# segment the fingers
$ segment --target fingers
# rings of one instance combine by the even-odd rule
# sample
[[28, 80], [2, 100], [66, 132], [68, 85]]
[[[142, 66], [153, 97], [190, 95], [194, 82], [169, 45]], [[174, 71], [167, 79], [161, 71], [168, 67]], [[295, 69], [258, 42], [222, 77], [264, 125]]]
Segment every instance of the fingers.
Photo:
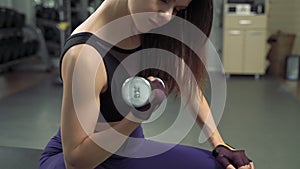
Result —
[[244, 165], [246, 166], [242, 166], [237, 169], [250, 169], [250, 165]]
[[163, 101], [164, 100], [166, 99], [166, 93], [163, 91], [159, 89], [154, 89], [151, 94], [151, 95], [150, 99], [149, 99], [151, 103], [156, 104], [161, 104]]
[[242, 166], [237, 169], [254, 169], [254, 165], [252, 161], [249, 165]]
[[[255, 169], [250, 167], [252, 166], [250, 165], [245, 165], [247, 166], [242, 166], [237, 169]], [[228, 169], [236, 169], [233, 165], [229, 165], [225, 168]], [[254, 167], [254, 166], [253, 165], [253, 167]]]
[[[156, 78], [150, 82], [153, 90], [152, 89], [151, 95], [149, 99], [149, 100], [151, 103], [152, 104], [161, 104], [164, 99], [166, 98], [167, 92], [164, 85], [163, 81], [157, 78]], [[150, 80], [151, 78], [149, 77], [148, 79]]]
[[154, 81], [156, 79], [152, 76], [149, 76], [147, 79], [151, 81]]
[[235, 167], [231, 165], [229, 165], [225, 168], [228, 169], [235, 169]]
[[231, 166], [234, 168], [231, 169], [236, 169], [231, 165], [227, 158], [223, 157], [217, 157], [217, 160], [223, 167], [228, 166], [226, 167]]
[[233, 160], [232, 161], [231, 165], [232, 164], [237, 168], [239, 168], [248, 164], [249, 164], [249, 161], [245, 161], [244, 158], [244, 151], [242, 150], [236, 150], [238, 151], [234, 151], [233, 157], [229, 160]]
[[249, 165], [250, 161], [247, 156], [246, 157], [245, 151], [241, 151], [240, 156], [241, 160], [242, 158], [243, 164], [244, 165]]

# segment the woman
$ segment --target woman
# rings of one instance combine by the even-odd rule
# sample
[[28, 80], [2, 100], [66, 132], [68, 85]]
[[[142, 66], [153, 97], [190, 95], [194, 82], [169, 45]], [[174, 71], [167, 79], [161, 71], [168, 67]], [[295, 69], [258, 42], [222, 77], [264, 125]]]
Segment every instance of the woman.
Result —
[[[43, 153], [40, 160], [40, 169], [90, 169], [94, 168], [101, 169], [109, 169], [174, 168], [202, 169], [225, 168], [229, 169], [236, 168], [254, 168], [253, 163], [245, 155], [243, 151], [237, 151], [225, 144], [217, 130], [208, 138], [214, 150], [213, 152], [192, 147], [149, 141], [145, 141], [145, 145], [151, 145], [155, 147], [164, 147], [173, 146], [169, 150], [154, 156], [139, 158], [127, 157], [117, 154], [122, 148], [126, 151], [130, 151], [128, 147], [122, 147], [126, 142], [126, 138], [117, 136], [114, 131], [130, 137], [144, 139], [141, 123], [148, 118], [161, 102], [153, 106], [147, 107], [141, 107], [140, 111], [146, 112], [147, 116], [139, 116], [141, 112], [129, 111], [125, 114], [119, 113], [112, 99], [111, 89], [114, 83], [112, 76], [119, 64], [121, 59], [142, 49], [152, 47], [170, 50], [180, 57], [190, 68], [198, 83], [197, 86], [191, 86], [190, 99], [194, 99], [193, 90], [199, 86], [200, 95], [203, 88], [204, 77], [204, 67], [200, 60], [195, 58], [195, 54], [176, 41], [163, 36], [155, 35], [139, 35], [154, 29], [158, 29], [171, 21], [174, 15], [190, 21], [198, 27], [205, 35], [209, 36], [212, 23], [212, 0], [106, 0], [88, 19], [75, 30], [65, 44], [61, 60], [61, 75], [63, 82], [63, 93], [61, 127], [56, 135], [50, 140]], [[89, 99], [74, 99], [74, 79], [80, 72], [76, 73], [76, 64], [81, 64], [85, 69], [80, 81], [90, 81], [95, 82], [94, 86], [82, 86], [83, 90], [87, 91], [92, 88], [98, 107], [102, 112], [89, 110]], [[131, 20], [115, 30], [130, 30], [137, 33], [113, 45], [105, 40], [105, 36], [113, 36], [98, 32], [110, 22], [125, 16], [132, 16]], [[165, 91], [162, 84], [154, 77], [160, 77], [165, 82], [168, 93], [173, 92], [180, 94], [179, 87], [174, 79], [164, 72], [154, 69], [148, 69], [139, 74], [146, 78], [159, 89]], [[198, 101], [196, 106], [200, 108], [196, 118], [201, 126], [209, 115], [209, 107], [204, 97]], [[133, 15], [141, 12], [155, 12], [161, 14], [161, 23], [150, 20], [140, 24], [140, 19]], [[76, 108], [76, 103], [83, 105], [87, 113], [79, 120]], [[91, 58], [103, 58], [99, 63], [95, 74], [88, 68], [95, 67], [95, 61]], [[103, 120], [109, 123], [110, 129], [101, 127]], [[107, 147], [102, 147], [96, 144], [95, 140], [105, 143]], [[183, 76], [181, 81], [189, 81], [188, 76]], [[136, 149], [134, 153], [141, 151]], [[89, 57], [78, 57], [84, 55]], [[117, 90], [121, 89], [119, 84]], [[111, 149], [106, 148], [112, 145]]]

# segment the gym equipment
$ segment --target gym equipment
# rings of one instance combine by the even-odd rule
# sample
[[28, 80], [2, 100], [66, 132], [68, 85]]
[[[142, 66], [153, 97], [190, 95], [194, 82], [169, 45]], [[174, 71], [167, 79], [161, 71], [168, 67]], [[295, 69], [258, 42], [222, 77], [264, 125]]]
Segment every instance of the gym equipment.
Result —
[[12, 39], [10, 43], [9, 47], [11, 51], [10, 58], [9, 56], [9, 61], [15, 60], [17, 58], [18, 54], [19, 46], [20, 42], [18, 40], [14, 39]]
[[242, 166], [249, 165], [252, 160], [251, 160], [246, 156], [245, 151], [246, 150], [231, 150], [229, 147], [231, 146], [219, 145], [213, 150], [212, 154], [220, 164], [226, 168], [227, 166], [231, 164], [232, 165], [236, 168], [238, 168]]
[[32, 41], [29, 41], [25, 43], [25, 56], [27, 56], [31, 55], [31, 54], [33, 50], [34, 46], [32, 46]]
[[0, 28], [4, 27], [6, 16], [5, 9], [1, 8], [0, 9]]
[[3, 45], [3, 63], [5, 63], [9, 61], [11, 57], [12, 53], [12, 49], [10, 43], [11, 45], [11, 41], [10, 40], [6, 40]]
[[0, 40], [2, 48], [1, 54], [2, 58], [1, 61], [4, 62], [14, 60], [18, 57], [20, 50], [19, 50], [21, 43], [23, 40], [23, 33], [21, 29], [19, 28], [2, 28], [0, 32]]
[[126, 79], [122, 86], [122, 96], [125, 102], [129, 105], [135, 107], [136, 110], [132, 110], [132, 113], [137, 117], [143, 120], [147, 120], [151, 115], [152, 111], [156, 108], [156, 106], [160, 105], [166, 96], [167, 94], [164, 83], [161, 79], [157, 78], [156, 78], [152, 81], [149, 80], [141, 77], [131, 77], [127, 79]]
[[2, 42], [0, 42], [0, 64], [3, 63], [4, 52], [4, 48]]
[[58, 28], [54, 28], [49, 26], [44, 26], [43, 29], [43, 33], [46, 41], [59, 42], [60, 42], [60, 34], [59, 30], [56, 29]]
[[23, 14], [18, 13], [17, 15], [16, 13], [16, 20], [14, 26], [18, 28], [21, 28], [25, 26], [25, 15]]
[[14, 10], [10, 9], [6, 9], [6, 18], [5, 27], [12, 27], [15, 21], [16, 17], [16, 12]]
[[21, 42], [20, 47], [19, 51], [20, 50], [18, 57], [19, 58], [25, 57], [26, 55], [25, 56], [26, 46], [24, 42]]
[[0, 8], [0, 28], [16, 28], [14, 27], [20, 28], [24, 26], [25, 24], [25, 15], [18, 12], [12, 9], [4, 8]]
[[[152, 90], [154, 90], [154, 89], [151, 83], [153, 83], [152, 82], [141, 77], [132, 77], [130, 78], [129, 78], [123, 83], [122, 88], [122, 94], [123, 98], [127, 104], [131, 105], [135, 107], [141, 107], [149, 103], [151, 99], [150, 97], [151, 95]], [[157, 78], [156, 79], [157, 80], [165, 87], [163, 82], [161, 79]]]
[[24, 14], [20, 13], [15, 10], [7, 8], [0, 8], [0, 68], [9, 68], [28, 59], [22, 57], [30, 56], [30, 58], [35, 57], [40, 57], [41, 59], [42, 65], [35, 65], [39, 69], [41, 68], [47, 71], [51, 70], [52, 65], [49, 61], [48, 52], [46, 48], [45, 40], [44, 39], [39, 28], [33, 26], [25, 25], [26, 16]]
[[20, 53], [21, 57], [23, 56], [27, 57], [25, 56], [30, 56], [36, 54], [38, 50], [39, 46], [39, 44], [37, 40], [31, 40], [33, 41], [29, 41], [21, 44], [20, 46], [23, 46], [20, 49]]
[[39, 44], [37, 40], [32, 40], [30, 43], [31, 48], [29, 54], [32, 55], [36, 54], [38, 50], [39, 45], [38, 47]]
[[36, 17], [38, 18], [47, 19], [53, 21], [59, 21], [59, 13], [57, 9], [53, 8], [48, 8], [38, 5], [36, 7]]

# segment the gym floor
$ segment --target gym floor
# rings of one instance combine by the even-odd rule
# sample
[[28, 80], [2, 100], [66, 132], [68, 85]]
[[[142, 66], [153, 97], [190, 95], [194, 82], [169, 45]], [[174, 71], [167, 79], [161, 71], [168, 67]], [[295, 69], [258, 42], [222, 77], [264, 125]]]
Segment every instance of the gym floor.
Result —
[[[294, 169], [298, 169], [300, 134], [297, 132], [300, 127], [299, 118], [300, 120], [300, 87], [299, 82], [292, 82], [266, 77], [256, 80], [252, 77], [246, 76], [234, 76], [227, 80], [227, 100], [224, 114], [218, 127], [226, 142], [237, 148], [246, 149], [249, 156], [255, 163], [257, 169], [281, 169], [285, 168]], [[55, 134], [60, 124], [60, 113], [62, 93], [62, 87], [54, 83], [57, 77], [57, 73], [43, 73], [34, 71], [22, 72], [15, 71], [8, 73], [0, 74], [0, 168], [7, 169], [32, 169], [37, 168], [39, 157], [44, 147], [52, 136]], [[180, 144], [195, 146], [207, 149], [210, 148], [208, 143], [201, 144], [197, 141], [200, 133], [199, 127], [195, 125]], [[157, 122], [143, 125], [146, 136], [154, 135], [159, 129], [164, 128], [171, 123], [171, 115], [169, 113], [165, 119]], [[176, 110], [178, 107], [178, 102], [174, 100], [168, 104], [168, 111]]]

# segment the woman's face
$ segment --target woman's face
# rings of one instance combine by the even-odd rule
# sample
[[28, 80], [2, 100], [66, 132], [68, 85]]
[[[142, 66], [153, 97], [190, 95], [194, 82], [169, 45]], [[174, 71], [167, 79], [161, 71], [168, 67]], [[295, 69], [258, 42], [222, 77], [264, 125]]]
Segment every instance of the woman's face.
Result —
[[[172, 18], [178, 11], [183, 10], [189, 5], [192, 0], [128, 0], [128, 6], [129, 10], [136, 28], [139, 32], [145, 33], [153, 29], [160, 27], [169, 22]], [[133, 14], [138, 14], [136, 15]]]

